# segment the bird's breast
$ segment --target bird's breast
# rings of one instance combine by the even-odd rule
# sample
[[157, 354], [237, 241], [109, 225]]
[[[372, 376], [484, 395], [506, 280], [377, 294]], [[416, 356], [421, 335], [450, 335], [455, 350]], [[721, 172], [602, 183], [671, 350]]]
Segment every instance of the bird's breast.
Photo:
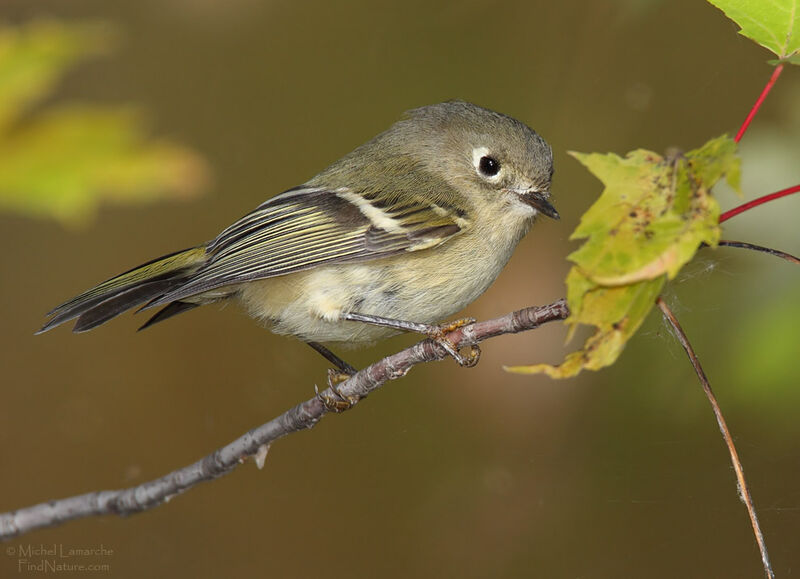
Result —
[[435, 323], [444, 321], [476, 299], [491, 285], [507, 262], [518, 242], [529, 226], [518, 227], [519, 231], [510, 231], [507, 226], [494, 227], [488, 222], [482, 227], [467, 231], [434, 248], [361, 263], [328, 265], [297, 273], [243, 283], [239, 295], [244, 305], [252, 316], [266, 321], [275, 333], [293, 335], [305, 341], [359, 343], [373, 342], [398, 333], [393, 330], [357, 322], [341, 321], [344, 312], [353, 312], [422, 323]]

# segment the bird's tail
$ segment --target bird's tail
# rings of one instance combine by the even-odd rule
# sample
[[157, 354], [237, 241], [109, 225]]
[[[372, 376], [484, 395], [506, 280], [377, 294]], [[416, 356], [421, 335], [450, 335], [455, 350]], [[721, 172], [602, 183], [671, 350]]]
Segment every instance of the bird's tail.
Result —
[[[73, 332], [81, 332], [89, 330], [138, 305], [145, 304], [182, 285], [206, 260], [206, 246], [198, 246], [158, 258], [108, 280], [53, 309], [48, 315], [53, 317], [36, 333], [42, 333], [77, 317]], [[171, 303], [154, 315], [142, 328], [192, 308], [199, 304], [179, 301]]]

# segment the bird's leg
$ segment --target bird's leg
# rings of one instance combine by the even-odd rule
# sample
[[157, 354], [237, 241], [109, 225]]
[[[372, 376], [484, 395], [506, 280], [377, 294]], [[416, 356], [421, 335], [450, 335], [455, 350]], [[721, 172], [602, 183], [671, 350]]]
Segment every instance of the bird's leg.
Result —
[[[356, 369], [345, 361], [340, 358], [330, 350], [328, 348], [317, 342], [307, 342], [307, 344], [333, 364], [340, 372], [340, 374], [346, 376], [345, 380], [349, 377], [357, 373]], [[337, 380], [340, 382], [344, 380]]]
[[321, 344], [316, 342], [308, 342], [306, 343], [319, 353], [335, 366], [337, 370], [329, 369], [328, 372], [327, 382], [329, 387], [336, 397], [324, 396], [317, 392], [317, 396], [328, 410], [339, 413], [348, 409], [354, 405], [358, 400], [354, 400], [341, 394], [338, 389], [337, 384], [345, 381], [358, 372], [355, 368], [340, 358], [330, 350]]
[[471, 367], [476, 365], [480, 357], [480, 348], [476, 345], [472, 345], [468, 356], [462, 356], [454, 344], [445, 337], [446, 334], [464, 326], [475, 322], [475, 318], [465, 318], [441, 325], [428, 324], [394, 319], [371, 315], [350, 312], [342, 314], [342, 319], [350, 321], [356, 321], [379, 326], [423, 334], [443, 347], [447, 352], [460, 366]]

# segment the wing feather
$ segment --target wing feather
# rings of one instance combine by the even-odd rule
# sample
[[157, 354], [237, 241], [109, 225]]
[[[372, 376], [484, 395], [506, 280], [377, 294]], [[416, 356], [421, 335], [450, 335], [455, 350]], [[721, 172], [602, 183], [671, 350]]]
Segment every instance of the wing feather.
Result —
[[320, 265], [370, 260], [435, 246], [458, 234], [467, 223], [463, 213], [455, 213], [421, 199], [388, 209], [380, 196], [360, 196], [347, 189], [328, 190], [316, 188], [298, 188], [272, 198], [226, 229], [206, 247], [207, 262], [184, 284], [147, 305], [148, 309], [224, 286], [306, 270]]

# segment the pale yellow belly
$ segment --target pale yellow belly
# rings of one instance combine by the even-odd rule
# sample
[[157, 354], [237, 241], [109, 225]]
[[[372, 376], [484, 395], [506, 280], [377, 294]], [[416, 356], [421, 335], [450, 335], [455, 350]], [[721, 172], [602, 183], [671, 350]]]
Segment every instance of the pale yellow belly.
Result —
[[359, 322], [340, 321], [344, 312], [353, 312], [422, 323], [435, 323], [445, 321], [480, 296], [495, 279], [508, 260], [518, 239], [503, 239], [507, 246], [498, 246], [490, 231], [477, 245], [461, 236], [447, 242], [447, 252], [444, 246], [413, 253], [361, 263], [326, 266], [278, 277], [248, 282], [239, 286], [239, 297], [251, 316], [265, 321], [275, 333], [292, 335], [306, 341], [351, 343], [355, 345], [372, 342], [394, 335], [396, 331]]

